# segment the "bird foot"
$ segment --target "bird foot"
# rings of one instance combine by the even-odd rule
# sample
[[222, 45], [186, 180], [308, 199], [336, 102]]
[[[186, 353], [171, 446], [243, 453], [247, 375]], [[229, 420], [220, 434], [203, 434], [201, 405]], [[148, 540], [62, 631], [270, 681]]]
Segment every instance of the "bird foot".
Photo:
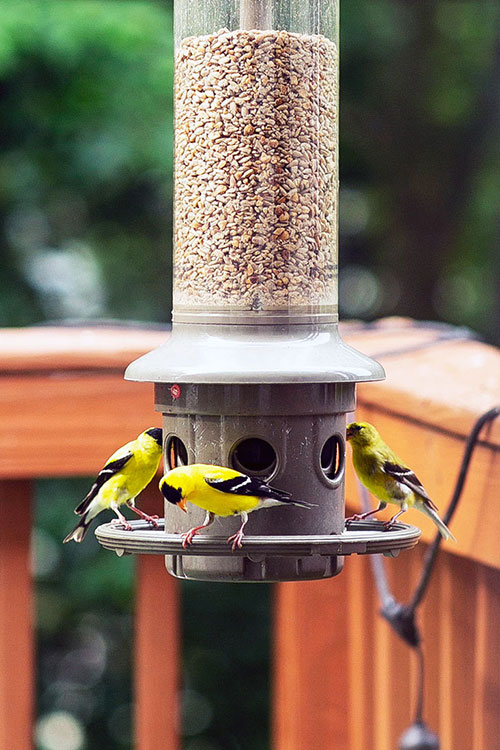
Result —
[[159, 527], [159, 522], [158, 524], [159, 516], [157, 515], [152, 515], [150, 516], [146, 514], [144, 514], [143, 519], [154, 526], [154, 527], [158, 529]]
[[355, 514], [347, 518], [345, 518], [345, 524], [347, 525], [351, 522], [356, 521], [363, 520], [363, 514]]
[[390, 529], [395, 527], [397, 523], [397, 522], [393, 520], [389, 520], [383, 524], [383, 528], [385, 531], [390, 530]]
[[111, 524], [115, 525], [119, 525], [124, 529], [128, 531], [132, 531], [132, 527], [130, 523], [124, 519], [125, 520], [117, 519], [112, 519]]
[[184, 549], [188, 547], [192, 542], [193, 539], [196, 534], [198, 534], [198, 530], [197, 528], [193, 528], [188, 531], [181, 534], [182, 542], [182, 546]]
[[235, 551], [237, 549], [241, 549], [242, 547], [242, 542], [244, 535], [244, 533], [240, 530], [235, 534], [231, 536], [227, 539], [227, 542], [230, 543], [232, 542], [232, 551]]

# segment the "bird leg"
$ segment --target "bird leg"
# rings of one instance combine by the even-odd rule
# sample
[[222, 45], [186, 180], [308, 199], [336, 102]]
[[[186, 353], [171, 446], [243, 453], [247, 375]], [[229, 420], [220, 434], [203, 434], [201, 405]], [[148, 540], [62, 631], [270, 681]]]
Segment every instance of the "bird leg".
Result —
[[401, 515], [407, 511], [408, 507], [405, 503], [401, 508], [390, 520], [385, 523], [384, 524], [384, 529], [389, 529], [394, 526], [397, 520]]
[[116, 503], [111, 503], [111, 507], [118, 517], [118, 519], [113, 519], [112, 523], [116, 524], [120, 523], [126, 531], [133, 530], [131, 525], [119, 510]]
[[207, 511], [205, 517], [204, 521], [201, 525], [194, 527], [186, 532], [182, 533], [182, 547], [185, 548], [192, 543], [192, 541], [195, 535], [198, 534], [201, 529], [206, 528], [212, 524], [215, 519], [215, 515], [211, 512]]
[[133, 501], [129, 501], [125, 504], [133, 511], [137, 514], [144, 520], [151, 524], [156, 528], [160, 528], [158, 523], [159, 515], [149, 515], [145, 513], [141, 510], [136, 507], [132, 502]]
[[241, 512], [240, 515], [242, 519], [242, 523], [237, 533], [229, 537], [227, 541], [230, 543], [232, 542], [232, 549], [233, 553], [237, 548], [242, 548], [242, 541], [244, 534], [243, 530], [245, 526], [248, 521], [248, 514], [245, 512]]
[[380, 502], [377, 508], [373, 510], [360, 514], [355, 514], [345, 519], [345, 524], [348, 526], [349, 522], [363, 520], [377, 513], [382, 510], [386, 507], [387, 503], [384, 502]]

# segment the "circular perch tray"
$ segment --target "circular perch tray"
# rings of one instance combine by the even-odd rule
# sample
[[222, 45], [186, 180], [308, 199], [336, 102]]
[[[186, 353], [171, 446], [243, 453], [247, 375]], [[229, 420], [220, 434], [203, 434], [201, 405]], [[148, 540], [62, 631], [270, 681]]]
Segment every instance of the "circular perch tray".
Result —
[[196, 536], [189, 547], [183, 549], [181, 534], [165, 534], [164, 529], [164, 519], [159, 519], [159, 529], [154, 529], [145, 521], [131, 521], [132, 530], [128, 531], [116, 524], [109, 523], [99, 526], [94, 533], [102, 546], [116, 552], [120, 557], [124, 554], [144, 554], [202, 556], [245, 556], [254, 560], [270, 556], [288, 556], [305, 557], [314, 555], [335, 556], [343, 556], [353, 554], [373, 554], [380, 553], [395, 558], [401, 550], [413, 548], [417, 543], [422, 531], [416, 527], [399, 521], [387, 530], [382, 521], [354, 521], [340, 534], [309, 536], [244, 536], [243, 547], [233, 552], [225, 536], [206, 536], [202, 533]]

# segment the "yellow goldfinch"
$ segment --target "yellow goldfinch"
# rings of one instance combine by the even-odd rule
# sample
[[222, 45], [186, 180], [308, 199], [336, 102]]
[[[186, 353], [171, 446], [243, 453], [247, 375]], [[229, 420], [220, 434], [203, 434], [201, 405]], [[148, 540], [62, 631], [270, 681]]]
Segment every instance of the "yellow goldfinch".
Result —
[[206, 511], [205, 521], [200, 526], [196, 526], [183, 534], [183, 547], [189, 546], [198, 531], [212, 524], [216, 516], [240, 515], [242, 522], [237, 533], [227, 539], [232, 545], [232, 549], [241, 548], [244, 534], [244, 528], [248, 520], [248, 514], [255, 510], [280, 505], [295, 505], [305, 508], [313, 507], [308, 503], [291, 499], [290, 493], [270, 487], [267, 483], [256, 477], [251, 477], [229, 468], [205, 464], [193, 464], [174, 468], [161, 479], [159, 486], [162, 493], [168, 501], [186, 511], [186, 503], [190, 502]]
[[81, 542], [84, 537], [93, 518], [104, 509], [112, 509], [119, 518], [114, 523], [121, 523], [124, 528], [130, 530], [131, 526], [119, 510], [119, 506], [125, 504], [145, 520], [157, 527], [157, 516], [150, 516], [134, 507], [135, 498], [149, 483], [156, 473], [162, 454], [162, 428], [149, 428], [132, 441], [117, 450], [107, 461], [97, 477], [88, 494], [73, 512], [82, 517], [72, 532], [67, 535], [63, 541], [65, 543], [70, 541]]
[[378, 432], [371, 424], [363, 422], [348, 424], [346, 436], [352, 447], [354, 468], [361, 482], [379, 501], [379, 505], [375, 510], [354, 516], [346, 520], [361, 520], [385, 508], [388, 503], [394, 503], [400, 506], [400, 511], [386, 524], [387, 528], [403, 513], [410, 507], [414, 507], [429, 517], [435, 524], [444, 539], [456, 540], [437, 513], [437, 508], [412, 470], [403, 463], [381, 438]]

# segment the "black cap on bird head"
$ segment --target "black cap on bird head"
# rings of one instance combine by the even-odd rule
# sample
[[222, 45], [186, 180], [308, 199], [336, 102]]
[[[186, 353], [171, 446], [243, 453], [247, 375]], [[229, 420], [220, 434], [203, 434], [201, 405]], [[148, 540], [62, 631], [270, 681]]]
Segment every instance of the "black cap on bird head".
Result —
[[177, 488], [171, 485], [165, 480], [163, 480], [160, 485], [160, 488], [163, 495], [167, 500], [169, 502], [179, 507], [187, 513], [186, 503], [183, 497], [181, 488]]
[[162, 428], [151, 428], [145, 431], [145, 432], [157, 442], [160, 447], [162, 447]]

